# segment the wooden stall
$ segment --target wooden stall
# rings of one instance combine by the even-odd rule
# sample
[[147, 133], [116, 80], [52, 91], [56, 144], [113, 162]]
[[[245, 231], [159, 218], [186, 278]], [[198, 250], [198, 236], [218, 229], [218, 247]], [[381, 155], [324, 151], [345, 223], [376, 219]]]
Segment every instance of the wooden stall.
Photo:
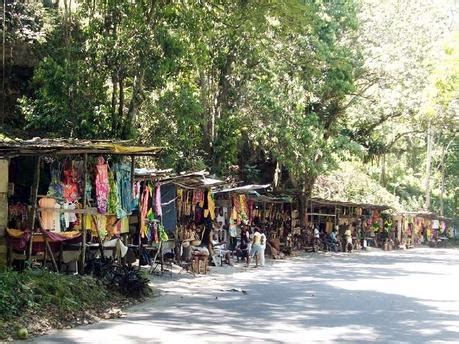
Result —
[[[30, 265], [39, 258], [44, 264], [50, 260], [54, 269], [59, 271], [63, 257], [62, 250], [65, 243], [75, 246], [80, 263], [80, 273], [84, 270], [88, 250], [97, 247], [103, 256], [103, 250], [119, 248], [129, 231], [127, 218], [132, 211], [131, 207], [135, 158], [139, 156], [156, 156], [161, 148], [133, 146], [129, 141], [63, 139], [46, 139], [36, 138], [31, 140], [11, 139], [0, 141], [0, 158], [8, 161], [8, 229], [5, 233], [9, 243], [9, 262], [26, 259]], [[111, 236], [107, 235], [110, 220]], [[107, 240], [114, 237], [115, 241]]]

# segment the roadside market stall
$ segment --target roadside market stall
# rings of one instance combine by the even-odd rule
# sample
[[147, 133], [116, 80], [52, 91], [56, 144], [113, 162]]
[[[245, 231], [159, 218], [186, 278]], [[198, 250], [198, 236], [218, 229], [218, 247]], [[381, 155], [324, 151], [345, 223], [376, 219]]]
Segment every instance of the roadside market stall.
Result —
[[[136, 156], [154, 156], [161, 150], [156, 147], [145, 147], [133, 146], [127, 141], [86, 140], [70, 139], [46, 139], [37, 138], [30, 140], [15, 139], [0, 142], [0, 157], [8, 162], [8, 229], [6, 233], [9, 244], [9, 264], [14, 260], [27, 258], [30, 264], [34, 260], [40, 260], [45, 264], [49, 258], [56, 271], [61, 262], [80, 260], [82, 273], [89, 250], [99, 250], [103, 256], [105, 249], [126, 253], [126, 242], [129, 232], [129, 217], [137, 200], [133, 191], [133, 173]], [[63, 255], [64, 246], [73, 247], [74, 252]]]
[[401, 212], [394, 214], [394, 221], [396, 221], [400, 230], [401, 241], [407, 248], [423, 243], [432, 245], [452, 237], [451, 219], [444, 217], [432, 212], [422, 211], [417, 211], [415, 212]]
[[[202, 171], [196, 172], [175, 174], [170, 171], [160, 171], [152, 169], [135, 169], [136, 184], [137, 182], [141, 190], [148, 185], [155, 185], [156, 190], [160, 190], [161, 194], [156, 199], [161, 208], [161, 215], [157, 216], [159, 210], [155, 210], [156, 217], [167, 232], [169, 240], [167, 244], [163, 242], [159, 246], [160, 258], [169, 253], [178, 264], [192, 262], [192, 269], [196, 272], [203, 272], [207, 270], [205, 261], [209, 256], [209, 242], [213, 224], [216, 219], [215, 204], [211, 190], [218, 185], [222, 185], [224, 181], [210, 177], [208, 172]], [[147, 249], [158, 249], [158, 242], [143, 239]], [[140, 221], [145, 216], [141, 215]], [[141, 224], [141, 228], [145, 227]]]
[[335, 228], [339, 236], [343, 236], [346, 230], [351, 228], [354, 247], [358, 248], [365, 245], [378, 246], [382, 244], [382, 235], [386, 233], [383, 231], [387, 228], [387, 232], [392, 232], [392, 225], [389, 226], [390, 222], [384, 220], [391, 218], [387, 215], [383, 214], [384, 210], [390, 209], [390, 207], [384, 205], [380, 205], [329, 200], [317, 198], [310, 198], [307, 204], [306, 222], [311, 234], [316, 227], [320, 232], [329, 235]]

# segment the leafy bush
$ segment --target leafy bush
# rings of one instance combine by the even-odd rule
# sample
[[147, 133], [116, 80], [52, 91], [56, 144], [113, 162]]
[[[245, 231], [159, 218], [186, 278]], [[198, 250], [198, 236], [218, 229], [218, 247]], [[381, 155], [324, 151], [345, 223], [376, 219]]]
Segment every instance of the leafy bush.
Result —
[[77, 311], [87, 308], [96, 303], [107, 300], [111, 297], [109, 291], [97, 280], [91, 277], [74, 275], [63, 275], [54, 273], [44, 270], [28, 270], [22, 273], [11, 271], [0, 273], [0, 319], [6, 319], [11, 316], [20, 315], [22, 312], [48, 306], [56, 307], [60, 311]]

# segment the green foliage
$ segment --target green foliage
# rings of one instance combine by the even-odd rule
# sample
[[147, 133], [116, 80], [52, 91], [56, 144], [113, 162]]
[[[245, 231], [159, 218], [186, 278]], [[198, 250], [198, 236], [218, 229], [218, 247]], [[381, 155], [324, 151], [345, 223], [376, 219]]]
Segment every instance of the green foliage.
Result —
[[81, 310], [90, 307], [94, 304], [110, 300], [110, 295], [106, 288], [92, 278], [72, 275], [65, 275], [52, 273], [44, 270], [28, 270], [22, 273], [10, 271], [0, 273], [0, 320], [6, 320], [10, 317], [19, 315], [28, 310], [51, 307], [61, 312]]

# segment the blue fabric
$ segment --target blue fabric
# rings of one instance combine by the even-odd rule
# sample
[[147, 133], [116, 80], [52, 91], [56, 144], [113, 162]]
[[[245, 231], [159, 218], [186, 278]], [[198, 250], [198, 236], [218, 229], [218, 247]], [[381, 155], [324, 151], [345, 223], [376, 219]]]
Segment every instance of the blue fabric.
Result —
[[177, 197], [176, 190], [176, 186], [172, 184], [161, 185], [161, 199], [163, 216], [162, 217], [162, 223], [164, 227], [167, 231], [175, 231], [177, 223], [177, 219], [176, 198]]
[[121, 207], [124, 211], [123, 213], [131, 214], [132, 210], [132, 194], [133, 190], [131, 188], [131, 175], [130, 166], [125, 164], [116, 164], [114, 168], [116, 173], [116, 179], [118, 191], [120, 198], [120, 203]]

